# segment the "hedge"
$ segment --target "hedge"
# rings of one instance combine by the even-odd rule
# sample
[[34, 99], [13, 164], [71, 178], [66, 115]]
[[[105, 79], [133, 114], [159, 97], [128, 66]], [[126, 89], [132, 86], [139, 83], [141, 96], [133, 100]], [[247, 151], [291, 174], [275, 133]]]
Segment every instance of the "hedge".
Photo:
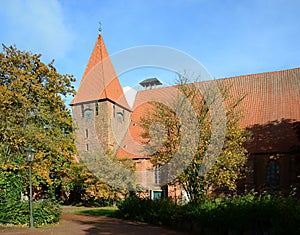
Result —
[[119, 205], [118, 217], [120, 218], [160, 225], [175, 227], [179, 229], [191, 230], [199, 232], [202, 234], [242, 234], [247, 232], [251, 234], [300, 234], [300, 201], [291, 197], [287, 197], [266, 195], [262, 196], [247, 195], [240, 197], [236, 197], [229, 199], [203, 200], [201, 203], [195, 204], [179, 205], [175, 204], [169, 200], [163, 200], [155, 201], [148, 199], [140, 199], [134, 196], [128, 198]]

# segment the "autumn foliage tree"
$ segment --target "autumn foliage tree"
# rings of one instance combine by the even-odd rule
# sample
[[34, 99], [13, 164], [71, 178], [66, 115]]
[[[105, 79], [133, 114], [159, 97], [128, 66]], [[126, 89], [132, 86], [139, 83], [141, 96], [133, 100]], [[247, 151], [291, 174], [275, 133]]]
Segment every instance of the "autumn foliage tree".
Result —
[[[33, 164], [33, 183], [36, 200], [40, 197], [53, 199], [72, 204], [81, 203], [106, 203], [119, 198], [119, 191], [100, 180], [82, 162], [77, 163], [74, 157], [77, 153], [75, 146], [74, 126], [72, 122], [71, 112], [66, 106], [64, 99], [68, 96], [74, 95], [75, 91], [72, 83], [76, 79], [71, 75], [58, 73], [54, 65], [54, 61], [45, 65], [41, 60], [41, 55], [19, 50], [13, 46], [8, 47], [3, 45], [3, 50], [0, 54], [0, 169], [0, 198], [16, 197], [18, 204], [20, 200], [20, 192], [28, 192], [28, 165], [25, 154], [25, 150], [30, 144], [36, 151], [35, 158]], [[13, 180], [7, 180], [8, 178], [12, 179], [11, 175], [16, 175]], [[8, 188], [14, 190], [9, 195]]]
[[65, 106], [64, 98], [75, 93], [72, 83], [75, 80], [73, 76], [67, 74], [63, 75], [59, 74], [54, 66], [54, 61], [46, 65], [41, 60], [41, 55], [18, 50], [15, 46], [8, 47], [3, 45], [3, 52], [0, 53], [0, 154], [0, 166], [2, 170], [12, 171], [20, 173], [24, 192], [28, 181], [27, 170], [27, 163], [24, 151], [30, 144], [36, 150], [36, 154], [33, 164], [33, 183], [35, 188], [38, 192], [38, 187], [44, 192], [44, 196], [48, 195], [57, 199], [67, 193], [76, 175], [76, 168], [78, 167], [74, 162], [75, 149], [71, 113]]
[[[178, 84], [175, 88], [179, 90], [183, 99], [179, 97], [172, 97], [172, 109], [167, 105], [160, 102], [152, 102], [152, 108], [146, 116], [142, 120], [143, 127], [147, 130], [151, 129], [151, 139], [148, 131], [144, 135], [150, 139], [150, 151], [154, 152], [151, 159], [154, 166], [163, 166], [173, 161], [176, 155], [176, 161], [168, 167], [167, 166], [161, 174], [163, 178], [167, 176], [173, 181], [168, 183], [175, 185], [179, 183], [186, 192], [191, 202], [196, 202], [202, 199], [211, 192], [221, 188], [224, 191], [236, 192], [238, 180], [244, 176], [247, 153], [243, 146], [244, 142], [248, 140], [248, 135], [239, 125], [239, 121], [241, 117], [241, 110], [239, 110], [239, 104], [243, 99], [243, 97], [234, 98], [229, 92], [230, 84], [225, 85], [213, 80], [211, 83], [189, 83], [188, 78], [180, 77]], [[164, 137], [161, 131], [153, 128], [153, 123], [161, 123], [164, 127]], [[188, 126], [189, 121], [194, 123], [188, 127], [184, 129], [183, 125]], [[176, 170], [180, 165], [185, 165], [184, 169]], [[224, 104], [224, 112], [218, 112]], [[181, 144], [183, 139], [188, 139], [185, 144]], [[158, 143], [161, 147], [156, 151]], [[195, 151], [190, 151], [190, 148], [195, 148]], [[193, 154], [193, 156], [185, 156], [189, 154]], [[187, 113], [186, 109], [191, 109]], [[173, 173], [173, 177], [168, 176]]]

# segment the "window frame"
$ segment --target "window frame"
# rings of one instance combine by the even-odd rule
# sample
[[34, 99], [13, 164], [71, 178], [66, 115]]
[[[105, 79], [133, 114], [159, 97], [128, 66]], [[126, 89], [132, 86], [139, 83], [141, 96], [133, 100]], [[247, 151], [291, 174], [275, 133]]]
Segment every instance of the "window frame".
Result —
[[266, 187], [270, 189], [276, 189], [280, 187], [280, 166], [279, 162], [274, 159], [270, 159], [267, 163], [266, 170]]

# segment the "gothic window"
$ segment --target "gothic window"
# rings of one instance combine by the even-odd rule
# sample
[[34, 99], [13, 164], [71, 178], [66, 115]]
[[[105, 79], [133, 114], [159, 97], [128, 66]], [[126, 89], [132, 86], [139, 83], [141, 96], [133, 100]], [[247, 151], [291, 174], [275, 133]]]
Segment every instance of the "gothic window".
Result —
[[84, 112], [84, 117], [88, 118], [86, 119], [91, 119], [93, 116], [93, 110], [91, 109], [86, 109]]
[[271, 189], [274, 189], [279, 187], [280, 185], [280, 167], [278, 162], [274, 160], [270, 160], [267, 165], [266, 174], [266, 186]]
[[122, 112], [118, 112], [117, 115], [117, 120], [120, 124], [121, 123], [124, 121], [124, 116]]
[[87, 140], [88, 137], [88, 133], [89, 135], [88, 130], [87, 128], [85, 131], [85, 137]]

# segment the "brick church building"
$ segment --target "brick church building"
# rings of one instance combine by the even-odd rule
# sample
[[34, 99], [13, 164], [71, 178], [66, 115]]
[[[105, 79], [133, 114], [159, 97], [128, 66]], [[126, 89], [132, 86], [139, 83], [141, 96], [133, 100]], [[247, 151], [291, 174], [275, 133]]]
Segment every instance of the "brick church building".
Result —
[[[278, 189], [287, 192], [293, 187], [299, 186], [300, 168], [300, 105], [300, 68], [233, 77], [216, 80], [224, 84], [231, 83], [230, 92], [236, 95], [247, 94], [240, 105], [243, 112], [243, 117], [240, 121], [240, 126], [250, 131], [253, 135], [253, 141], [244, 145], [249, 153], [249, 159], [247, 165], [250, 170], [244, 183], [245, 188], [260, 192], [271, 189]], [[149, 99], [168, 94], [169, 87], [154, 87], [137, 91], [132, 108], [127, 101], [107, 51], [101, 34], [99, 34], [81, 81], [77, 94], [71, 103], [73, 119], [76, 126], [77, 148], [79, 153], [88, 152], [100, 146], [106, 151], [110, 151], [117, 158], [128, 158], [133, 160], [139, 177], [137, 184], [149, 189], [149, 194], [152, 198], [161, 197], [162, 189], [157, 183], [159, 175], [150, 162], [150, 156], [143, 155], [143, 142], [141, 120], [145, 112], [145, 104]], [[173, 186], [169, 186], [165, 195], [175, 197], [183, 196]], [[149, 86], [161, 83], [156, 79], [147, 79], [142, 85]]]

